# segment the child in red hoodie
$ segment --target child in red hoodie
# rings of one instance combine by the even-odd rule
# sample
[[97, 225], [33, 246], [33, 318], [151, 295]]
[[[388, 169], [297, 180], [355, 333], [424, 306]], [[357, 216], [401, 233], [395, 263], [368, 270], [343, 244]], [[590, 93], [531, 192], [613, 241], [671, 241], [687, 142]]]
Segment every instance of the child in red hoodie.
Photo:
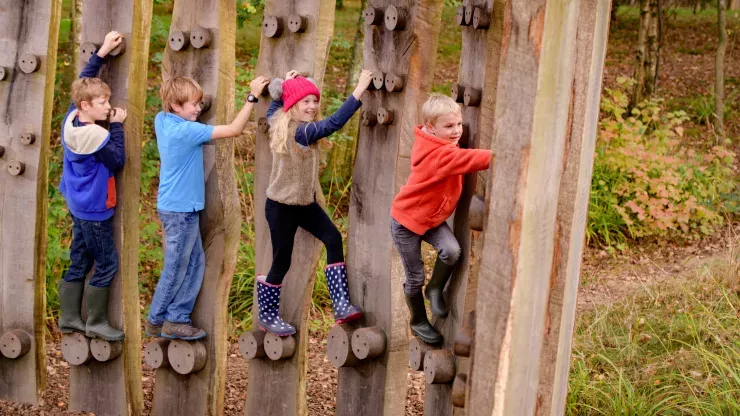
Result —
[[433, 95], [422, 105], [423, 126], [415, 127], [415, 139], [411, 155], [411, 173], [407, 182], [393, 200], [391, 211], [391, 231], [393, 239], [402, 259], [406, 274], [404, 289], [407, 304], [410, 310], [410, 326], [412, 333], [426, 343], [435, 344], [442, 341], [442, 335], [429, 323], [421, 290], [425, 279], [423, 262], [421, 256], [421, 240], [426, 241], [436, 249], [438, 254], [432, 277], [424, 292], [430, 301], [433, 315], [443, 317], [447, 315], [447, 308], [443, 296], [443, 290], [459, 258], [461, 249], [452, 231], [445, 221], [455, 209], [463, 188], [463, 175], [489, 168], [492, 152], [488, 150], [470, 149], [461, 149], [458, 144], [463, 131], [461, 111], [457, 103], [449, 97], [441, 95]]

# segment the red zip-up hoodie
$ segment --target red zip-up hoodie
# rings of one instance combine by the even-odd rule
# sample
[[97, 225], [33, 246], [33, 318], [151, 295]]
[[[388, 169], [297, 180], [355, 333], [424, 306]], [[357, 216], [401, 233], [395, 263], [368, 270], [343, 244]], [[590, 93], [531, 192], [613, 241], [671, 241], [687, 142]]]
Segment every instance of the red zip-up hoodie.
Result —
[[463, 175], [489, 168], [492, 151], [487, 150], [473, 149], [462, 149], [456, 144], [439, 138], [422, 130], [421, 125], [415, 128], [415, 139], [411, 154], [411, 172], [407, 182], [392, 201], [391, 216], [410, 231], [420, 235], [444, 222], [454, 211], [462, 191], [463, 183]]

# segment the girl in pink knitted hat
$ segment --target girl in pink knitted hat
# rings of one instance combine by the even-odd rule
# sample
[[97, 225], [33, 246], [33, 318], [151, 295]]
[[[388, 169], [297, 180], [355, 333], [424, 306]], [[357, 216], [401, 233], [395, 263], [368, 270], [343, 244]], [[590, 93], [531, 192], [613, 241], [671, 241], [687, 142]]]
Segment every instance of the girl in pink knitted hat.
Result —
[[270, 146], [273, 153], [273, 163], [268, 187], [265, 211], [270, 230], [273, 253], [273, 263], [267, 276], [257, 276], [258, 325], [261, 329], [283, 336], [294, 334], [295, 328], [280, 318], [278, 312], [282, 282], [290, 267], [295, 234], [299, 226], [321, 240], [327, 250], [327, 264], [325, 274], [333, 304], [335, 323], [344, 323], [362, 318], [362, 310], [350, 302], [347, 283], [347, 273], [344, 261], [342, 237], [323, 209], [316, 201], [319, 167], [319, 141], [340, 129], [361, 106], [360, 98], [367, 89], [372, 79], [371, 71], [363, 69], [357, 86], [352, 94], [334, 114], [323, 120], [318, 120], [320, 91], [312, 80], [301, 76], [295, 71], [288, 72], [285, 81], [278, 78], [272, 81], [269, 88], [273, 100], [266, 114], [270, 123]]

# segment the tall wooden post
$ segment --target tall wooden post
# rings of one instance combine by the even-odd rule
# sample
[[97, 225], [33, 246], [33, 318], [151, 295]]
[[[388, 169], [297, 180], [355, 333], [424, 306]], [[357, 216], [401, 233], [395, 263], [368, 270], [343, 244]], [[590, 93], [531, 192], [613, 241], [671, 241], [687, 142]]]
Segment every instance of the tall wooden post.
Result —
[[[184, 414], [193, 415], [222, 415], [224, 406], [226, 365], [228, 346], [227, 304], [229, 291], [235, 268], [242, 220], [234, 167], [234, 138], [203, 146], [206, 181], [206, 197], [205, 208], [200, 215], [200, 227], [206, 258], [204, 281], [191, 316], [194, 326], [207, 330], [207, 337], [201, 341], [151, 342], [146, 351], [159, 351], [165, 359], [158, 361], [155, 385], [153, 414], [160, 415]], [[200, 115], [199, 121], [208, 124], [226, 124], [232, 122], [234, 110], [235, 44], [235, 2], [231, 0], [175, 0], [169, 39], [163, 58], [162, 73], [164, 81], [177, 75], [193, 77], [202, 87], [205, 95], [211, 96], [210, 107]]]
[[[297, 333], [292, 337], [273, 338], [273, 342], [292, 344], [292, 354], [278, 354], [252, 359], [249, 365], [249, 382], [245, 415], [306, 415], [306, 351], [308, 336], [306, 324], [319, 255], [322, 244], [300, 228], [296, 236], [290, 271], [284, 279], [279, 315], [296, 328]], [[290, 69], [310, 74], [321, 90], [333, 30], [335, 10], [335, 0], [268, 0], [265, 5], [263, 29], [256, 74], [273, 78], [278, 77], [283, 78]], [[266, 194], [272, 165], [272, 155], [269, 145], [269, 138], [265, 116], [270, 102], [269, 96], [261, 97], [255, 108], [255, 117], [259, 119], [256, 141], [255, 172], [255, 190], [256, 274], [267, 274], [272, 264], [272, 249], [269, 230], [265, 215]], [[257, 330], [244, 336], [253, 337], [263, 348], [264, 336]], [[323, 204], [323, 191], [317, 186], [316, 195]], [[253, 312], [256, 329], [257, 306], [255, 301]], [[282, 30], [274, 30], [272, 24], [279, 25]]]
[[[108, 316], [112, 326], [123, 329], [127, 335], [122, 343], [99, 340], [85, 343], [83, 335], [65, 336], [62, 342], [66, 358], [71, 358], [69, 410], [84, 411], [100, 414], [142, 414], [144, 410], [141, 382], [141, 338], [138, 287], [139, 204], [141, 161], [141, 149], [146, 101], [147, 69], [152, 1], [128, 1], [98, 0], [84, 2], [79, 30], [81, 43], [77, 65], [78, 74], [96, 49], [102, 45], [106, 34], [114, 29], [124, 36], [123, 46], [111, 52], [98, 76], [111, 87], [111, 106], [127, 109], [128, 116], [124, 123], [126, 162], [123, 170], [116, 175], [117, 204], [113, 219], [114, 239], [119, 259], [119, 268], [111, 286]], [[89, 359], [85, 364], [75, 360], [80, 348], [88, 350], [83, 352]], [[66, 356], [73, 350], [75, 358]], [[86, 314], [83, 306], [83, 319]]]
[[[390, 233], [390, 208], [393, 199], [410, 174], [410, 155], [414, 137], [414, 127], [421, 123], [421, 106], [426, 99], [432, 83], [443, 2], [439, 0], [413, 0], [405, 1], [369, 0], [365, 14], [364, 62], [366, 68], [376, 71], [372, 82], [375, 89], [363, 95], [362, 120], [358, 139], [350, 206], [347, 265], [351, 300], [366, 311], [361, 325], [366, 328], [338, 327], [331, 331], [337, 338], [327, 340], [340, 344], [344, 338], [352, 342], [347, 359], [337, 359], [335, 355], [329, 357], [339, 366], [337, 406], [337, 415], [403, 415], [406, 399], [406, 379], [408, 356], [408, 314], [403, 291], [404, 271]], [[372, 340], [372, 333], [382, 333], [386, 341], [378, 357], [367, 356], [357, 341]]]
[[575, 73], [570, 108], [564, 171], [561, 178], [556, 220], [554, 258], [539, 379], [537, 415], [563, 415], [565, 410], [572, 343], [585, 229], [587, 219], [594, 152], [596, 140], [604, 64], [610, 21], [611, 0], [583, 0], [581, 4], [576, 44]]
[[46, 240], [48, 175], [47, 164], [61, 6], [61, 0], [0, 0], [0, 96], [0, 141], [0, 399], [37, 404], [43, 400], [46, 367], [45, 340]]

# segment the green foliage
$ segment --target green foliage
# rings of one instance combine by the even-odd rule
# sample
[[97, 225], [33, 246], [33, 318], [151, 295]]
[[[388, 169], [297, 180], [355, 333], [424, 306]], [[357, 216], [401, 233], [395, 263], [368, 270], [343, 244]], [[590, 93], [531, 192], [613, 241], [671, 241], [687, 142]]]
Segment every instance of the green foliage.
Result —
[[588, 239], [610, 247], [623, 248], [627, 238], [658, 237], [679, 237], [689, 239], [711, 234], [723, 223], [723, 210], [727, 209], [726, 198], [735, 188], [736, 179], [733, 175], [732, 166], [736, 154], [722, 146], [714, 146], [703, 152], [685, 146], [682, 142], [683, 124], [688, 118], [684, 111], [665, 112], [662, 99], [652, 99], [641, 103], [632, 110], [628, 110], [628, 91], [633, 81], [620, 78], [620, 88], [606, 89], [601, 106], [603, 114], [600, 125], [595, 157], [587, 235]]
[[264, 9], [265, 0], [237, 0], [237, 15], [236, 17], [238, 26], [243, 27], [245, 23], [251, 19], [256, 15], [260, 15]]

